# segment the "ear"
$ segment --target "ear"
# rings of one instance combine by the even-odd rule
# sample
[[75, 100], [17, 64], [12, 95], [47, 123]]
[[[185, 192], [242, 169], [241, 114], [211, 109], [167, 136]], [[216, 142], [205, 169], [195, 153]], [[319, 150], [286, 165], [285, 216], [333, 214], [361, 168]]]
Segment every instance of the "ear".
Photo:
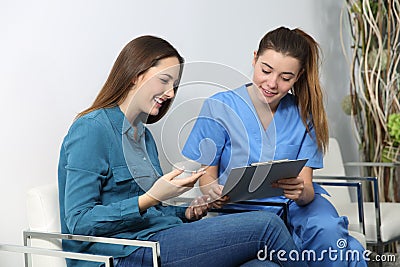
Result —
[[134, 85], [137, 83], [138, 77], [136, 77], [131, 80], [131, 84]]
[[136, 85], [142, 81], [144, 76], [144, 74], [142, 74], [136, 77], [131, 80], [132, 85]]
[[256, 50], [253, 52], [253, 56], [252, 65], [254, 67], [258, 57], [257, 56], [257, 51]]

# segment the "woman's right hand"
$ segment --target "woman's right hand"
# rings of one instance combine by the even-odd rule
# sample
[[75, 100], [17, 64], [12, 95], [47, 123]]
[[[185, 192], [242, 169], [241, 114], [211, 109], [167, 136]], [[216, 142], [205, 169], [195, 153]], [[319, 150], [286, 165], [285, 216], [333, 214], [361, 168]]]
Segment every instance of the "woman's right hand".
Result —
[[208, 194], [210, 198], [210, 204], [212, 208], [221, 208], [230, 201], [229, 197], [227, 196], [222, 197], [222, 195], [223, 185], [221, 185], [216, 183], [211, 185]]
[[198, 172], [194, 172], [191, 176], [182, 178], [177, 178], [181, 173], [182, 175], [183, 170], [176, 169], [172, 171], [159, 178], [147, 192], [147, 194], [154, 199], [160, 202], [176, 197], [191, 189], [197, 181], [205, 172], [204, 169]]

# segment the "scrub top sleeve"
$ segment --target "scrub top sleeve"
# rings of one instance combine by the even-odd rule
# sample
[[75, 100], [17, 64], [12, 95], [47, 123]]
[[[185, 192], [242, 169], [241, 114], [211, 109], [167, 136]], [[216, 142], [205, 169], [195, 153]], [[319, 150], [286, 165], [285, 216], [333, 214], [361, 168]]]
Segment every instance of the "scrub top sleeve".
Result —
[[95, 235], [106, 236], [111, 233], [119, 232], [127, 229], [134, 224], [139, 224], [143, 223], [143, 218], [139, 212], [138, 201], [138, 197], [134, 197], [120, 201], [115, 202], [109, 205], [103, 205], [101, 201], [101, 192], [102, 184], [106, 181], [109, 168], [109, 153], [111, 142], [107, 126], [93, 119], [80, 118], [76, 121], [71, 128], [63, 144], [67, 160], [66, 171], [65, 194], [65, 221], [70, 233], [75, 234]]
[[214, 166], [219, 163], [221, 155], [226, 139], [227, 133], [219, 120], [214, 108], [213, 105], [221, 105], [218, 100], [209, 99], [205, 100], [199, 115], [185, 144], [181, 154], [188, 158], [208, 166]]

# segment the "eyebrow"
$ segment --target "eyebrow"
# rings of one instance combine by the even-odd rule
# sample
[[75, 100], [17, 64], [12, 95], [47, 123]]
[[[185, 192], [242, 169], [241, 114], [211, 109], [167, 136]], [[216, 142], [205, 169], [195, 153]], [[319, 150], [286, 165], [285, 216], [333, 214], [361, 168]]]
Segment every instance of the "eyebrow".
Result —
[[172, 80], [173, 78], [170, 74], [164, 73], [160, 74], [163, 75], [164, 75], [168, 77]]
[[[275, 69], [273, 67], [266, 63], [264, 62], [262, 62], [260, 63], [266, 66], [271, 69]], [[283, 74], [286, 74], [295, 76], [295, 74], [291, 72], [283, 72]]]

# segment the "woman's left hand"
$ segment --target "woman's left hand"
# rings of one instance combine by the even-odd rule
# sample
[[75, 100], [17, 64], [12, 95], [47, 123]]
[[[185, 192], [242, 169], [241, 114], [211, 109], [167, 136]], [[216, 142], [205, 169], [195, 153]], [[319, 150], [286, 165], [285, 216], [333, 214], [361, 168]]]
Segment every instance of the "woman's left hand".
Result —
[[186, 209], [185, 216], [187, 219], [193, 221], [198, 220], [207, 215], [207, 213], [209, 209], [209, 205], [207, 201], [209, 200], [209, 196], [205, 195], [197, 197], [191, 202], [191, 203], [189, 207]]
[[303, 193], [305, 186], [303, 178], [301, 176], [297, 176], [299, 177], [291, 178], [281, 179], [272, 184], [273, 187], [275, 187], [283, 189], [285, 197], [292, 200], [296, 201], [300, 200]]

